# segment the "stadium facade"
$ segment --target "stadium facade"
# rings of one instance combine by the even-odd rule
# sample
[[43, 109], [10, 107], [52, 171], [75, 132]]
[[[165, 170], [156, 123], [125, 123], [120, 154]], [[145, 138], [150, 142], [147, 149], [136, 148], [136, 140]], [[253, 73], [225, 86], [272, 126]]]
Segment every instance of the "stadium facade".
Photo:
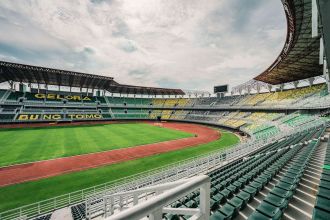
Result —
[[[200, 218], [223, 219], [290, 219], [295, 211], [304, 210], [297, 214], [294, 219], [330, 219], [329, 172], [325, 165], [329, 164], [330, 147], [323, 147], [322, 141], [328, 141], [327, 131], [330, 108], [329, 80], [330, 32], [328, 13], [330, 5], [327, 0], [283, 0], [288, 30], [285, 44], [278, 58], [263, 72], [246, 83], [233, 88], [231, 95], [220, 98], [212, 97], [205, 93], [195, 92], [188, 93], [181, 89], [158, 88], [120, 84], [110, 77], [0, 61], [0, 82], [9, 88], [0, 90], [0, 122], [3, 127], [23, 125], [31, 123], [66, 123], [87, 121], [138, 120], [152, 120], [181, 121], [213, 125], [241, 132], [249, 138], [247, 142], [237, 146], [233, 150], [214, 154], [196, 161], [176, 167], [175, 175], [172, 168], [166, 171], [167, 177], [155, 174], [127, 183], [126, 191], [132, 191], [131, 195], [123, 191], [124, 187], [101, 188], [71, 202], [37, 211], [33, 210], [41, 203], [0, 213], [0, 219], [45, 219], [50, 217], [54, 211], [69, 206], [77, 219], [108, 217], [115, 219], [124, 210], [129, 210], [135, 203], [136, 189], [142, 186], [151, 186], [201, 174], [208, 174], [211, 188], [206, 190], [212, 196], [207, 201], [210, 214], [201, 211], [205, 204], [196, 189], [187, 187], [186, 195], [171, 196], [172, 201], [162, 206], [173, 209], [162, 209], [160, 217], [164, 219], [187, 219], [197, 213], [185, 209], [199, 209]], [[296, 193], [307, 194], [307, 202], [297, 202]], [[313, 176], [308, 166], [317, 167]], [[187, 165], [193, 172], [186, 176]], [[148, 188], [150, 195], [158, 194]], [[138, 214], [132, 211], [131, 220]], [[151, 211], [148, 216], [159, 216]], [[314, 186], [313, 197], [309, 193]], [[130, 202], [123, 204], [124, 197]], [[196, 183], [204, 184], [203, 179]]]

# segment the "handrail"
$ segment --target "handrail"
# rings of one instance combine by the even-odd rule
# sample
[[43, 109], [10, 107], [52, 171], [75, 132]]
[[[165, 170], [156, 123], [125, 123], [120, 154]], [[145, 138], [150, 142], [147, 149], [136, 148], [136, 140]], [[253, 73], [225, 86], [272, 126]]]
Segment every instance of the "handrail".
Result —
[[[187, 180], [174, 188], [170, 187], [165, 184], [161, 185], [162, 189], [160, 190], [167, 190], [159, 195], [138, 204], [134, 206], [123, 211], [113, 215], [105, 220], [131, 219], [140, 219], [148, 215], [152, 219], [162, 219], [162, 213], [167, 211], [166, 210], [165, 206], [183, 196], [199, 188], [200, 190], [200, 207], [197, 209], [186, 209], [183, 211], [194, 213], [194, 216], [198, 216], [200, 220], [201, 219], [205, 220], [209, 219], [210, 193], [210, 177], [206, 175], [202, 175]], [[180, 207], [176, 209], [171, 209], [171, 212], [180, 211]], [[134, 194], [134, 190], [130, 193]]]

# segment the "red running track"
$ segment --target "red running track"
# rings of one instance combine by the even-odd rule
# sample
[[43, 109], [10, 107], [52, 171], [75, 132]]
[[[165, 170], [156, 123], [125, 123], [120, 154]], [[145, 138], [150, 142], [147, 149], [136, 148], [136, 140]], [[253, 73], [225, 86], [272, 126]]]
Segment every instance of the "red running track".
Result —
[[[0, 186], [5, 186], [30, 181], [72, 172], [84, 170], [101, 166], [112, 164], [162, 153], [172, 151], [213, 141], [220, 137], [220, 133], [216, 130], [203, 126], [194, 124], [165, 122], [160, 125], [167, 128], [175, 129], [196, 134], [196, 136], [182, 139], [144, 145], [127, 148], [119, 149], [103, 152], [87, 154], [55, 159], [16, 165], [0, 168]], [[159, 126], [159, 123], [154, 125]]]

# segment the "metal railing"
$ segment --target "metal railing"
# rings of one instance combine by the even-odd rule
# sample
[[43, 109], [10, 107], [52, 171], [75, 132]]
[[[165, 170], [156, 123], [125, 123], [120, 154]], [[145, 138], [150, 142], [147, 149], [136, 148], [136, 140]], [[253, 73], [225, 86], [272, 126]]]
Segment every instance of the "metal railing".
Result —
[[[162, 219], [163, 213], [167, 213], [183, 215], [189, 215], [191, 219], [209, 220], [210, 210], [210, 177], [206, 175], [203, 175], [192, 178], [145, 188], [121, 193], [116, 194], [104, 197], [102, 201], [97, 204], [102, 205], [105, 209], [104, 217], [108, 220], [125, 219], [140, 219], [147, 216], [151, 219]], [[196, 190], [197, 188], [200, 192], [199, 196], [200, 204], [199, 208], [179, 208], [165, 207], [169, 204], [175, 201], [181, 197], [191, 192]], [[126, 206], [121, 206], [120, 212], [116, 213], [113, 212], [115, 207], [113, 201], [117, 200], [123, 201], [127, 196], [134, 198], [132, 202], [126, 204]], [[139, 199], [140, 194], [149, 194], [153, 195], [151, 198], [140, 200]], [[93, 202], [92, 200], [87, 202]]]

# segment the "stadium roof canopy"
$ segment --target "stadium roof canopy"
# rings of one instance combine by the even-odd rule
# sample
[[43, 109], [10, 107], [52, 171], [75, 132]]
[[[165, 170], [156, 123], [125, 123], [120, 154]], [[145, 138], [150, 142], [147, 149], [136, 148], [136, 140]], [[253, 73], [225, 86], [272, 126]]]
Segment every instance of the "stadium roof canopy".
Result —
[[173, 89], [149, 87], [134, 86], [128, 85], [123, 85], [118, 83], [111, 77], [102, 76], [98, 75], [83, 73], [70, 71], [55, 69], [29, 65], [0, 61], [0, 83], [8, 81], [20, 82], [21, 83], [29, 83], [62, 86], [106, 90], [112, 93], [133, 94], [156, 95], [184, 95], [185, 93], [180, 89]]
[[287, 20], [287, 33], [285, 45], [278, 57], [270, 67], [262, 73], [253, 79], [268, 83], [273, 85], [295, 81], [321, 75], [323, 74], [322, 66], [319, 63], [319, 54], [320, 38], [318, 37], [312, 38], [312, 0], [282, 0], [284, 7]]

